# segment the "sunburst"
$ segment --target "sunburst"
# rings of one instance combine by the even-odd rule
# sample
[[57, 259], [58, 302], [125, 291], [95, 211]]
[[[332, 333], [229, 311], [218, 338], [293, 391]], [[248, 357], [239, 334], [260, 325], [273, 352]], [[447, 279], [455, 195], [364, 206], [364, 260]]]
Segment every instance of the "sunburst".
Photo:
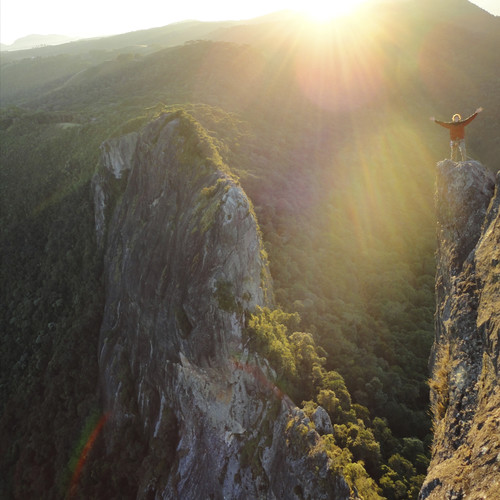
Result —
[[350, 14], [361, 4], [366, 2], [368, 0], [331, 0], [327, 1], [323, 0], [312, 0], [304, 3], [300, 10], [306, 16], [315, 22], [326, 23], [336, 18]]

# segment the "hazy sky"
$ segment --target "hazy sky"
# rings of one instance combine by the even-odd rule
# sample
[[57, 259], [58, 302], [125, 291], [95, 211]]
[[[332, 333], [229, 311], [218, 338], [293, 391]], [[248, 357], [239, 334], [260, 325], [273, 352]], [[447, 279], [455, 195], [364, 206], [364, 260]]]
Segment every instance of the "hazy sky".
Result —
[[[0, 41], [9, 45], [17, 39], [30, 34], [59, 34], [89, 37], [120, 33], [160, 26], [187, 19], [207, 20], [242, 19], [254, 17], [282, 9], [309, 9], [314, 6], [336, 5], [340, 7], [353, 2], [353, 0], [259, 0], [239, 2], [238, 0], [174, 0], [170, 2], [154, 0], [142, 0], [129, 3], [125, 0], [86, 0], [82, 1], [60, 0], [0, 0]], [[472, 0], [479, 6], [495, 15], [500, 15], [500, 0]]]

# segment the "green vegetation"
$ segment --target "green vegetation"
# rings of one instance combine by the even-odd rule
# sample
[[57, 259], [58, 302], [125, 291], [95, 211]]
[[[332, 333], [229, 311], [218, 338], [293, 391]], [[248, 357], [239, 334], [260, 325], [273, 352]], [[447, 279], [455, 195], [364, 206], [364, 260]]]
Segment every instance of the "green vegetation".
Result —
[[[363, 498], [379, 498], [380, 491], [389, 499], [416, 498], [429, 461], [428, 453], [423, 442], [416, 437], [399, 439], [394, 437], [384, 418], [376, 417], [372, 420], [369, 409], [359, 404], [354, 404], [343, 378], [338, 372], [325, 369], [325, 351], [316, 344], [312, 334], [292, 331], [299, 326], [300, 318], [297, 313], [290, 314], [278, 309], [257, 308], [256, 314], [250, 316], [248, 323], [248, 338], [255, 349], [265, 355], [277, 370], [279, 386], [295, 401], [301, 401], [304, 410], [311, 418], [319, 404], [326, 410], [333, 425], [333, 433], [321, 436], [321, 442], [312, 453], [327, 453], [332, 459], [334, 469], [341, 472]], [[307, 435], [310, 430], [295, 417], [288, 422], [288, 429], [294, 427], [292, 447], [298, 453], [308, 454]], [[379, 487], [373, 480], [378, 480]]]
[[223, 310], [229, 312], [236, 312], [238, 309], [238, 305], [236, 301], [234, 293], [232, 290], [232, 286], [230, 282], [224, 281], [219, 281], [216, 285], [215, 295], [217, 299], [219, 307]]
[[[242, 184], [255, 202], [271, 264], [276, 298], [282, 309], [260, 311], [249, 320], [249, 336], [257, 350], [264, 353], [278, 372], [279, 386], [295, 400], [324, 405], [336, 427], [336, 438], [330, 441], [332, 454], [344, 457], [344, 469], [360, 492], [368, 476], [378, 479], [384, 476], [382, 468], [403, 445], [392, 434], [415, 436], [422, 441], [429, 427], [426, 411], [425, 365], [430, 339], [432, 312], [432, 283], [431, 244], [415, 244], [409, 265], [407, 247], [394, 239], [380, 241], [373, 235], [360, 251], [348, 211], [352, 207], [344, 194], [334, 191], [316, 206], [294, 197], [297, 183], [309, 183], [313, 193], [319, 193], [319, 169], [302, 173], [295, 158], [308, 155], [309, 145], [301, 143], [302, 150], [273, 147], [287, 135], [297, 138], [302, 132], [291, 126], [271, 132], [217, 108], [205, 105], [188, 105], [180, 112], [186, 127], [195, 124], [198, 131], [204, 129], [201, 140], [185, 131], [187, 139], [183, 154], [212, 158], [216, 168], [224, 164], [235, 165]], [[137, 130], [149, 119], [180, 107], [152, 106], [148, 109], [130, 105], [103, 111], [90, 120], [83, 110], [70, 116], [40, 111], [33, 113], [13, 109], [3, 113], [6, 167], [4, 226], [19, 242], [4, 250], [20, 271], [40, 272], [30, 264], [41, 260], [44, 273], [66, 280], [89, 269], [79, 254], [94, 243], [89, 182], [97, 161], [98, 146], [105, 138]], [[61, 312], [72, 317], [80, 311], [64, 301], [69, 296], [100, 297], [99, 270], [90, 292], [82, 293], [83, 282], [75, 280], [75, 291], [55, 296], [51, 306], [39, 301], [40, 310]], [[210, 229], [217, 206], [212, 200], [214, 193], [225, 185], [221, 181], [200, 192], [200, 207], [204, 207], [203, 231]], [[94, 329], [79, 337], [92, 359], [79, 358], [97, 372], [93, 350], [97, 340], [99, 312], [93, 311]], [[100, 476], [109, 491], [128, 489], [123, 474], [108, 464]], [[216, 292], [221, 308], [232, 312], [237, 306], [229, 283], [219, 283]], [[78, 231], [78, 240], [64, 251], [67, 234], [59, 230], [69, 225], [74, 233], [82, 224], [73, 218], [84, 208], [88, 233]], [[385, 456], [370, 422], [370, 414], [386, 418], [380, 431], [392, 445]], [[44, 326], [57, 323], [48, 319], [40, 324], [29, 321], [26, 311], [26, 345], [34, 344]], [[132, 427], [129, 433], [130, 461], [135, 464], [144, 445]], [[60, 269], [60, 251], [79, 264], [71, 271]], [[34, 289], [14, 296], [47, 296], [36, 280], [28, 283]], [[68, 462], [74, 437], [55, 451]], [[29, 471], [33, 463], [14, 454], [7, 464], [21, 463]], [[65, 221], [60, 227], [46, 214], [57, 209]], [[8, 248], [23, 248], [33, 246], [30, 259]], [[95, 379], [82, 398], [95, 398]], [[60, 427], [76, 435], [80, 432], [77, 423]], [[40, 219], [33, 225], [23, 218], [34, 211]], [[395, 490], [388, 475], [381, 485], [385, 491]], [[69, 367], [63, 361], [59, 373], [71, 373], [79, 364]], [[79, 122], [79, 127], [59, 128], [61, 122]], [[26, 377], [36, 380], [28, 357]], [[5, 322], [14, 325], [11, 311], [5, 310]], [[78, 203], [79, 210], [63, 208], [63, 203]], [[26, 194], [20, 196], [14, 185], [20, 181]], [[12, 364], [23, 358], [11, 349]], [[96, 248], [89, 253], [97, 262], [101, 262]], [[26, 240], [18, 230], [28, 224]], [[410, 491], [410, 481], [415, 474], [401, 483]], [[82, 413], [79, 424], [82, 428], [88, 415]], [[7, 282], [15, 276], [5, 267]], [[414, 397], [416, 375], [421, 386]], [[12, 282], [17, 287], [24, 281], [16, 277]], [[5, 380], [17, 380], [4, 371]], [[21, 433], [12, 443], [23, 442]], [[179, 314], [178, 321], [185, 325], [185, 318]], [[377, 491], [372, 487], [364, 486], [365, 491]], [[287, 165], [292, 174], [278, 165]], [[77, 186], [82, 194], [75, 199]], [[68, 341], [61, 330], [61, 341]], [[300, 314], [302, 331], [298, 330]], [[430, 275], [421, 275], [422, 268]], [[104, 481], [105, 472], [111, 479]]]
[[0, 440], [8, 445], [4, 450], [1, 466], [0, 497], [30, 498], [36, 490], [54, 495], [67, 486], [67, 466], [82, 429], [99, 404], [97, 398], [97, 361], [95, 353], [101, 318], [102, 291], [100, 279], [102, 263], [95, 244], [92, 201], [89, 195], [89, 183], [97, 158], [99, 141], [91, 129], [74, 128], [60, 129], [54, 121], [59, 117], [53, 114], [15, 113], [3, 115], [4, 123], [11, 121], [8, 131], [2, 132], [0, 197], [1, 201], [1, 308], [0, 325], [2, 349], [0, 355], [1, 418]]

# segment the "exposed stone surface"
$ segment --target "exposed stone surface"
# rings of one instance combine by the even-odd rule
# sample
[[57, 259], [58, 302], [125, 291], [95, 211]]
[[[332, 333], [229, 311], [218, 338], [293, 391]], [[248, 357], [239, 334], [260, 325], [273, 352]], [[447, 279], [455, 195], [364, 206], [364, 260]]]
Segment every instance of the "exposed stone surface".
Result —
[[[141, 435], [146, 449], [139, 471], [138, 498], [187, 498], [344, 499], [351, 495], [344, 478], [334, 471], [326, 454], [308, 455], [319, 439], [306, 417], [274, 386], [273, 373], [265, 360], [245, 349], [243, 342], [245, 312], [268, 303], [269, 275], [255, 216], [246, 195], [218, 163], [217, 154], [188, 118], [180, 113], [162, 116], [134, 137], [132, 148], [130, 135], [103, 145], [103, 170], [94, 178], [96, 228], [105, 251], [105, 305], [99, 349], [100, 382], [104, 403], [110, 417], [104, 432], [108, 448], [113, 448], [128, 425]], [[305, 444], [297, 428], [308, 430]]]
[[315, 425], [317, 432], [322, 435], [327, 434], [334, 434], [334, 429], [330, 417], [324, 408], [320, 406], [318, 406], [311, 416], [311, 418]]
[[499, 368], [500, 288], [500, 224], [499, 211], [500, 195], [493, 175], [477, 162], [454, 162], [447, 160], [437, 164], [437, 193], [436, 200], [438, 231], [436, 290], [436, 337], [431, 358], [431, 403], [433, 408], [435, 433], [432, 458], [427, 477], [420, 493], [420, 499], [468, 498], [481, 499], [496, 498], [500, 489], [500, 391], [498, 385]]
[[131, 171], [134, 160], [134, 155], [138, 139], [138, 133], [133, 132], [121, 137], [111, 139], [102, 144], [101, 149], [104, 164], [113, 174], [116, 179], [120, 179], [125, 171]]

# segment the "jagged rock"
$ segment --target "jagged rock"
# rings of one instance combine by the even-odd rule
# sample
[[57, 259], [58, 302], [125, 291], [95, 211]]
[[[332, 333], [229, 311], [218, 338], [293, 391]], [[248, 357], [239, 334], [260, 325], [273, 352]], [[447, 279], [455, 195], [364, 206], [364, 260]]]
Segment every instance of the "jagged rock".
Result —
[[[438, 265], [443, 267], [443, 273], [438, 266], [438, 274], [443, 280], [457, 275], [461, 270], [464, 262], [477, 243], [486, 214], [489, 203], [493, 195], [495, 184], [495, 179], [492, 173], [484, 168], [481, 164], [475, 161], [462, 162], [456, 163], [450, 160], [445, 160], [437, 164], [436, 177], [436, 202], [439, 254]], [[449, 292], [450, 281], [444, 281], [445, 293]]]
[[102, 164], [104, 168], [100, 169], [94, 176], [92, 180], [92, 188], [94, 195], [94, 212], [96, 235], [98, 247], [102, 250], [104, 243], [104, 239], [106, 231], [106, 224], [107, 210], [112, 200], [111, 199], [113, 195], [111, 185], [116, 184], [115, 180], [121, 180], [132, 168], [134, 160], [134, 156], [139, 136], [138, 132], [133, 132], [121, 137], [110, 139], [101, 145]]
[[434, 438], [432, 458], [427, 477], [420, 493], [419, 499], [467, 498], [494, 498], [500, 489], [500, 391], [498, 386], [500, 310], [500, 232], [498, 175], [494, 198], [495, 179], [479, 162], [454, 163], [448, 160], [437, 165], [437, 192], [436, 201], [438, 232], [436, 291], [436, 337], [430, 361], [431, 369], [431, 403], [434, 415]]
[[131, 145], [131, 135], [111, 141], [103, 146], [103, 169], [93, 181], [96, 198], [96, 228], [104, 247], [105, 303], [99, 350], [101, 392], [109, 418], [104, 432], [108, 451], [117, 448], [128, 428], [141, 437], [144, 449], [138, 471], [138, 498], [186, 499], [190, 498], [239, 499], [349, 498], [350, 490], [343, 477], [333, 469], [327, 454], [313, 451], [320, 438], [307, 419], [273, 384], [273, 373], [265, 360], [243, 348], [245, 313], [269, 303], [270, 279], [257, 224], [249, 199], [225, 170], [215, 150], [188, 117], [180, 113], [161, 116], [134, 136], [135, 146]]
[[110, 139], [101, 145], [101, 151], [103, 159], [103, 163], [106, 168], [111, 171], [116, 179], [120, 179], [124, 172], [132, 170], [134, 155], [138, 139], [138, 133], [133, 132], [121, 137]]
[[315, 410], [311, 416], [311, 418], [315, 425], [317, 432], [322, 435], [325, 434], [334, 434], [334, 429], [330, 417], [324, 408], [319, 405]]

